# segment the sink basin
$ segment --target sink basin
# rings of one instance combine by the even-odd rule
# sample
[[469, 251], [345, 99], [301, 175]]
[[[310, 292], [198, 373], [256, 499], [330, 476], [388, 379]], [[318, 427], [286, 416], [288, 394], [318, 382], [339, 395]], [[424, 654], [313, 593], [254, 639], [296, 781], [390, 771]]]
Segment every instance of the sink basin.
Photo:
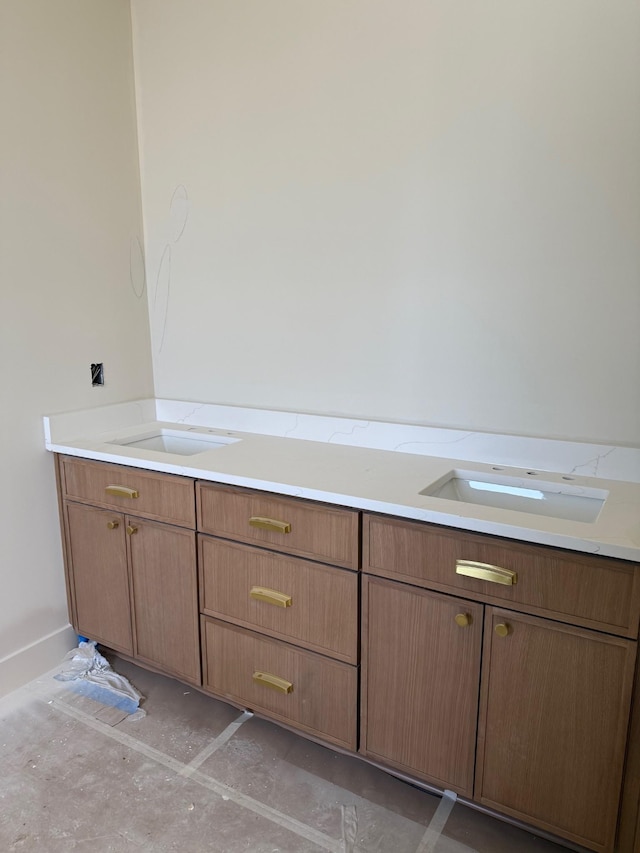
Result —
[[608, 491], [563, 483], [540, 480], [536, 474], [527, 474], [519, 477], [454, 469], [419, 493], [422, 495], [467, 503], [487, 506], [582, 522], [592, 522], [596, 520], [608, 496]]
[[113, 441], [108, 443], [124, 446], [186, 456], [194, 455], [234, 443], [241, 439], [218, 435], [209, 435], [205, 433], [189, 432], [162, 428], [150, 433]]

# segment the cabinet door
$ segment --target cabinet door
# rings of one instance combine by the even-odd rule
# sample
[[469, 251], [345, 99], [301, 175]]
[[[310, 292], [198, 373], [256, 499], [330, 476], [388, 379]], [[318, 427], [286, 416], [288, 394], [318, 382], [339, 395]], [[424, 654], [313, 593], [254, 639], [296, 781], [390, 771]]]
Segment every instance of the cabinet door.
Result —
[[487, 608], [485, 635], [485, 652], [479, 730], [476, 798], [486, 805], [598, 851], [612, 851], [613, 847], [624, 756], [636, 646], [634, 642], [508, 611]]
[[364, 754], [466, 796], [472, 796], [479, 686], [483, 607], [475, 603], [365, 576], [363, 580], [364, 613], [362, 726]]
[[135, 635], [135, 655], [165, 671], [200, 685], [199, 628], [195, 539], [195, 533], [178, 527], [127, 517], [127, 530], [131, 564], [133, 608]]
[[67, 540], [70, 565], [72, 598], [75, 611], [75, 628], [80, 634], [104, 644], [111, 648], [131, 654], [133, 650], [124, 515], [78, 504], [67, 503], [65, 507], [67, 522]]

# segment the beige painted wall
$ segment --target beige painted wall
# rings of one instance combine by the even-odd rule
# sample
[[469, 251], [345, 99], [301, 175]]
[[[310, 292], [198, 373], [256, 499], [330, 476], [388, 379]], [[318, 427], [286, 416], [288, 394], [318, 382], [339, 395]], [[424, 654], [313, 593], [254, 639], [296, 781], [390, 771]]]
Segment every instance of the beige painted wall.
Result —
[[[208, 0], [133, 0], [146, 240], [150, 289], [148, 307], [135, 244], [141, 229], [128, 0], [0, 0], [0, 423], [0, 692], [10, 687], [6, 674], [25, 680], [59, 650], [49, 636], [63, 638], [67, 618], [51, 457], [43, 449], [41, 414], [153, 395], [152, 358], [157, 395], [567, 437], [640, 443], [640, 247], [640, 6], [630, 0], [486, 0], [481, 4], [449, 0]], [[88, 364], [105, 361], [107, 386], [90, 389]]]
[[353, 415], [504, 432], [639, 444], [640, 436], [640, 3], [629, 0], [362, 0], [132, 0], [155, 381], [158, 396]]
[[[141, 235], [129, 2], [122, 0], [0, 0], [0, 430], [0, 692], [10, 688], [13, 677], [26, 680], [41, 670], [46, 657], [15, 653], [68, 625], [52, 457], [43, 448], [42, 414], [109, 403], [153, 394], [147, 308], [138, 268], [134, 266], [135, 295], [130, 278], [130, 240]], [[104, 361], [107, 383], [103, 389], [91, 389], [89, 364]]]

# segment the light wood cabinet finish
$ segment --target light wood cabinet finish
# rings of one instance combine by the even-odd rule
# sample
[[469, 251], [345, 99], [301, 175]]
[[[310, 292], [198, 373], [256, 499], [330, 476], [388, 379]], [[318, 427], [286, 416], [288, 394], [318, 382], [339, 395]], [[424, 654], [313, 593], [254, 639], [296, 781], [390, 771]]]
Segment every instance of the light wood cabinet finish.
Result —
[[[438, 787], [451, 789], [493, 810], [602, 853], [613, 852], [624, 760], [626, 764], [617, 853], [640, 853], [640, 675], [638, 671], [628, 747], [627, 734], [640, 611], [639, 566], [630, 563], [366, 513], [363, 518], [361, 754]], [[57, 468], [70, 615], [76, 631], [146, 664], [319, 739], [350, 750], [357, 749], [358, 669], [358, 574], [359, 562], [359, 512], [316, 503], [115, 465], [60, 456]], [[458, 559], [500, 566], [517, 573], [517, 584], [508, 587], [455, 574]], [[251, 587], [263, 587], [291, 595], [291, 607], [279, 607], [249, 597]], [[290, 534], [251, 527], [251, 516], [289, 523]], [[271, 689], [253, 674], [265, 673], [292, 684], [290, 693]], [[108, 495], [107, 484], [138, 490], [138, 499]], [[196, 517], [200, 568], [198, 597], [196, 563]], [[467, 616], [468, 624], [458, 624], [455, 616]]]
[[[268, 548], [346, 568], [357, 569], [359, 565], [359, 512], [292, 498], [278, 497], [270, 494], [200, 482], [197, 486], [198, 529], [202, 532]], [[249, 522], [251, 518], [266, 518], [290, 524], [290, 533], [278, 532], [252, 527]]]
[[[69, 500], [89, 503], [151, 519], [195, 529], [194, 479], [173, 475], [157, 473], [128, 467], [63, 456], [60, 460], [60, 477], [63, 496]], [[113, 495], [106, 492], [107, 486], [120, 486], [138, 492], [137, 498]]]
[[[264, 712], [269, 716], [329, 742], [353, 750], [356, 746], [357, 670], [353, 667], [244, 629], [203, 616], [202, 622], [204, 687], [215, 695], [226, 698], [244, 707]], [[283, 679], [293, 685], [290, 693], [281, 693], [253, 680], [254, 673], [260, 672]]]
[[[635, 658], [635, 645], [629, 641], [499, 609], [487, 608], [482, 692], [479, 731], [476, 797], [481, 803], [590, 848], [608, 853], [613, 849]], [[500, 624], [509, 626], [509, 635], [500, 638], [494, 630]]]
[[[633, 638], [637, 638], [640, 613], [640, 577], [635, 564], [477, 534], [473, 534], [417, 522], [408, 522], [366, 514], [363, 518], [363, 571], [378, 575], [540, 615]], [[457, 559], [477, 561], [516, 571], [517, 583], [510, 587], [456, 574]]]
[[[199, 534], [200, 595], [202, 612], [314, 650], [352, 664], [357, 663], [358, 641], [358, 577], [356, 573]], [[290, 606], [279, 606], [250, 596], [253, 588], [265, 588], [290, 596]]]
[[622, 853], [640, 853], [640, 666], [637, 660], [633, 691], [632, 706], [624, 774], [616, 849]]
[[133, 646], [127, 553], [125, 537], [125, 522], [122, 514], [79, 504], [67, 503], [64, 509], [68, 564], [73, 612], [70, 617], [78, 633], [127, 654], [132, 654]]
[[[485, 606], [481, 691], [475, 777], [472, 799], [491, 809], [602, 853], [631, 853], [638, 810], [638, 753], [632, 743], [622, 815], [620, 847], [614, 847], [630, 713], [630, 703], [637, 648], [639, 610], [637, 565], [368, 514], [363, 520], [363, 560], [365, 595], [363, 647], [363, 752], [419, 777], [465, 794], [462, 788], [432, 776], [433, 749], [407, 743], [416, 715], [402, 716], [402, 707], [437, 691], [450, 690], [458, 683], [457, 666], [434, 673], [430, 694], [412, 667], [428, 643], [429, 655], [438, 646], [428, 632], [436, 624], [423, 599], [426, 589], [464, 596], [468, 606]], [[457, 559], [499, 566], [517, 573], [517, 584], [505, 586], [456, 574]], [[384, 681], [394, 678], [394, 663], [410, 686], [396, 714], [401, 725], [386, 730], [385, 706], [391, 692]], [[401, 625], [400, 605], [386, 613], [373, 591], [381, 582], [396, 590], [392, 598], [405, 601], [407, 626]], [[374, 736], [384, 744], [373, 747]]]
[[[196, 551], [194, 480], [66, 457], [58, 457], [58, 466], [71, 620], [78, 633], [191, 683], [201, 684]], [[120, 498], [105, 493], [105, 486], [113, 484], [137, 490], [139, 498]], [[138, 510], [144, 515], [126, 514], [104, 506], [112, 502]], [[175, 520], [176, 526], [164, 523], [167, 519]], [[158, 517], [162, 522], [149, 520]]]
[[[364, 754], [439, 786], [472, 797], [483, 617], [482, 605], [386, 581], [363, 576], [363, 668], [361, 750]], [[455, 617], [467, 616], [469, 624], [460, 626]]]
[[135, 533], [128, 535], [131, 566], [131, 588], [133, 607], [135, 657], [191, 683], [201, 684], [200, 662], [198, 601], [195, 532], [168, 525], [127, 517], [127, 530], [135, 529]]
[[[204, 685], [208, 691], [329, 742], [354, 751], [357, 747], [358, 672], [356, 667], [358, 647], [358, 575], [351, 570], [359, 567], [359, 512], [299, 500], [201, 482], [197, 485], [201, 602], [204, 613], [201, 623]], [[284, 607], [249, 597], [252, 587], [262, 588], [292, 603]], [[268, 529], [250, 524], [250, 520], [266, 523]], [[285, 693], [273, 688], [274, 683], [287, 686]]]

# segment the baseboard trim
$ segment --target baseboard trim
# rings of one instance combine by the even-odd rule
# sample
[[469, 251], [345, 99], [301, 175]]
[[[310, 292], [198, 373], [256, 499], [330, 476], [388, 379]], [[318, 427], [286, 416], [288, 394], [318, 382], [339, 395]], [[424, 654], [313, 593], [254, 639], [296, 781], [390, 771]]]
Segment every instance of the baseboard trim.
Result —
[[57, 664], [61, 663], [66, 653], [77, 645], [77, 636], [70, 624], [43, 637], [5, 657], [0, 660], [0, 697], [8, 694], [54, 668]]

